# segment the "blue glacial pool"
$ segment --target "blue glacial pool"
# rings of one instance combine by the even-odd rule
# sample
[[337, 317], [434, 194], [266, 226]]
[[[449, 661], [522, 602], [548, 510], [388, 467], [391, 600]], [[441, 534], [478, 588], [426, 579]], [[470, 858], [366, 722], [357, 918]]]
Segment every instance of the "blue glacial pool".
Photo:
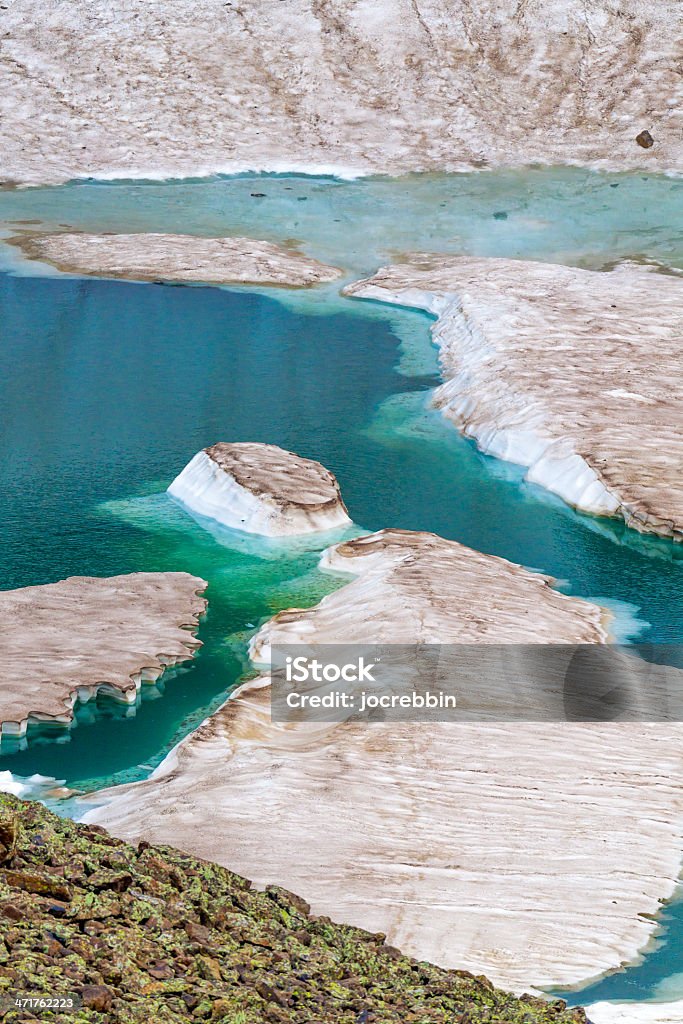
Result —
[[[250, 540], [229, 531], [206, 532], [164, 495], [165, 487], [198, 449], [218, 440], [254, 440], [275, 443], [321, 461], [336, 473], [354, 523], [367, 530], [389, 526], [429, 530], [556, 576], [564, 590], [613, 605], [622, 635], [658, 642], [683, 640], [682, 549], [666, 541], [641, 537], [618, 523], [581, 516], [524, 479], [520, 469], [484, 456], [427, 406], [438, 375], [435, 354], [429, 342], [429, 318], [416, 312], [340, 298], [337, 284], [307, 291], [175, 287], [70, 277], [21, 260], [14, 249], [2, 246], [0, 282], [0, 588], [20, 587], [79, 574], [105, 575], [140, 570], [187, 570], [209, 580], [210, 610], [199, 632], [204, 645], [194, 661], [167, 673], [159, 686], [146, 688], [136, 709], [124, 709], [104, 699], [78, 709], [77, 726], [68, 732], [31, 731], [26, 749], [6, 749], [0, 767], [23, 777], [38, 772], [83, 789], [145, 777], [177, 741], [220, 704], [243, 671], [246, 639], [261, 621], [283, 607], [316, 603], [337, 581], [316, 571], [317, 551], [309, 546]], [[598, 268], [625, 257], [683, 269], [683, 242], [680, 232], [683, 181], [658, 177], [533, 169], [523, 172], [347, 182], [291, 176], [248, 176], [173, 183], [83, 183], [0, 194], [0, 225], [6, 234], [59, 225], [86, 230], [146, 230], [244, 234], [276, 241], [295, 240], [305, 252], [341, 267], [349, 280], [404, 252], [417, 249], [532, 258]], [[683, 916], [673, 907], [669, 939], [639, 967], [608, 979], [592, 998], [642, 998], [675, 973]]]

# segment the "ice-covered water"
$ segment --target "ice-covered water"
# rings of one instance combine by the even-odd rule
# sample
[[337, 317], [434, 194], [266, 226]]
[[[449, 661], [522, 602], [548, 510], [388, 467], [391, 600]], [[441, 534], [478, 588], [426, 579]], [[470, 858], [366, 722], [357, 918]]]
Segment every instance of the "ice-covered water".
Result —
[[[15, 250], [3, 248], [0, 281], [0, 523], [0, 587], [9, 588], [81, 574], [105, 575], [136, 570], [184, 569], [209, 579], [210, 612], [200, 631], [205, 644], [194, 662], [168, 672], [156, 686], [143, 689], [137, 707], [124, 709], [105, 700], [77, 709], [77, 727], [69, 731], [34, 730], [27, 747], [0, 758], [0, 769], [28, 778], [38, 773], [81, 788], [148, 775], [172, 744], [217, 706], [242, 672], [246, 639], [261, 620], [284, 606], [316, 602], [336, 581], [317, 572], [316, 541], [263, 541], [195, 522], [164, 495], [165, 487], [198, 449], [219, 440], [254, 440], [275, 443], [321, 461], [336, 473], [354, 523], [364, 528], [427, 529], [557, 576], [566, 591], [610, 602], [618, 617], [619, 635], [662, 642], [683, 639], [682, 548], [628, 531], [621, 523], [581, 516], [522, 478], [522, 470], [482, 455], [426, 404], [437, 378], [427, 316], [339, 297], [339, 284], [306, 291], [168, 287], [65, 277], [22, 262]], [[56, 188], [0, 192], [0, 217], [5, 233], [63, 226], [86, 230], [144, 230], [244, 234], [275, 241], [294, 240], [309, 254], [343, 267], [347, 280], [415, 249], [540, 259], [599, 268], [626, 257], [683, 269], [683, 242], [680, 232], [683, 181], [650, 176], [602, 175], [574, 169], [342, 181], [291, 176], [254, 176], [179, 183], [82, 183]], [[629, 995], [628, 984], [612, 979], [609, 998]], [[672, 976], [678, 939], [667, 942]]]

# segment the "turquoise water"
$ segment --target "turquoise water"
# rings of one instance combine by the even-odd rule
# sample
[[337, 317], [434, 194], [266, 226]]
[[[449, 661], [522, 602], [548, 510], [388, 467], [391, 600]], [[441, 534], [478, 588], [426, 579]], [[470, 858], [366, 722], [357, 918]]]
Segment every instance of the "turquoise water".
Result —
[[[0, 275], [0, 456], [1, 588], [43, 583], [75, 574], [105, 575], [136, 570], [185, 569], [209, 580], [209, 612], [199, 631], [204, 644], [197, 658], [144, 691], [136, 709], [124, 709], [104, 699], [79, 709], [77, 727], [56, 736], [34, 729], [26, 749], [6, 752], [0, 766], [24, 777], [38, 771], [83, 789], [146, 776], [172, 745], [220, 703], [243, 671], [245, 640], [262, 620], [284, 606], [313, 603], [338, 582], [317, 572], [315, 548], [250, 539], [228, 531], [207, 531], [164, 496], [166, 485], [198, 449], [221, 439], [273, 442], [320, 460], [337, 474], [354, 523], [367, 530], [390, 526], [429, 530], [554, 575], [566, 591], [613, 604], [622, 632], [658, 642], [683, 640], [682, 547], [636, 534], [618, 523], [579, 515], [523, 478], [519, 468], [485, 457], [426, 405], [437, 376], [426, 315], [340, 298], [337, 285], [304, 292], [148, 285], [51, 275], [3, 250], [5, 273]], [[296, 239], [306, 252], [341, 266], [348, 278], [408, 250], [425, 249], [543, 259], [599, 267], [627, 257], [683, 268], [683, 242], [678, 231], [683, 183], [674, 179], [548, 170], [353, 182], [281, 176], [231, 178], [192, 183], [98, 183], [0, 193], [0, 216], [9, 235], [30, 220], [91, 230], [150, 230], [242, 233], [277, 241]], [[637, 968], [611, 979], [612, 998], [628, 997]], [[675, 973], [674, 940], [657, 953], [661, 978]]]
[[8, 232], [37, 227], [16, 221], [38, 220], [49, 227], [69, 227], [94, 231], [173, 231], [200, 234], [240, 234], [280, 242], [286, 239], [301, 242], [304, 250], [349, 272], [365, 274], [404, 251], [423, 250], [538, 259], [599, 268], [620, 257], [657, 260], [669, 266], [683, 267], [683, 238], [681, 234], [683, 180], [654, 175], [600, 174], [576, 168], [546, 169], [455, 175], [411, 175], [398, 179], [376, 177], [351, 181], [295, 175], [248, 175], [203, 179], [192, 182], [79, 182], [67, 186], [0, 192], [0, 220], [6, 221]]
[[[329, 577], [293, 582], [316, 565], [316, 553], [298, 546], [245, 544], [227, 531], [215, 539], [164, 497], [164, 488], [198, 449], [218, 439], [267, 440], [320, 459], [337, 471], [351, 507], [375, 525], [380, 507], [364, 500], [363, 480], [372, 476], [377, 447], [363, 437], [369, 411], [405, 381], [395, 373], [396, 338], [384, 323], [335, 313], [324, 319], [298, 315], [268, 297], [203, 288], [168, 288], [124, 283], [4, 276], [0, 278], [0, 320], [3, 325], [3, 366], [0, 381], [2, 420], [0, 474], [10, 483], [0, 498], [3, 543], [0, 552], [0, 577], [5, 588], [46, 582], [74, 574], [106, 575], [137, 570], [185, 569], [210, 580], [210, 611], [200, 633], [206, 645], [194, 664], [166, 678], [173, 699], [145, 701], [133, 721], [109, 701], [107, 719], [73, 731], [64, 745], [32, 743], [5, 764], [21, 775], [36, 771], [82, 785], [156, 761], [172, 742], [214, 707], [242, 670], [229, 636], [302, 599], [311, 602], [333, 585]], [[433, 382], [416, 378], [409, 385], [420, 390]], [[366, 371], [366, 353], [373, 348], [372, 373]]]
[[680, 895], [677, 900], [666, 907], [660, 915], [660, 931], [651, 949], [638, 965], [608, 976], [578, 992], [568, 993], [557, 992], [553, 994], [563, 997], [573, 1004], [579, 1003], [585, 1005], [600, 1001], [674, 1001], [683, 998], [683, 972], [681, 968], [680, 948], [683, 935], [683, 899]]

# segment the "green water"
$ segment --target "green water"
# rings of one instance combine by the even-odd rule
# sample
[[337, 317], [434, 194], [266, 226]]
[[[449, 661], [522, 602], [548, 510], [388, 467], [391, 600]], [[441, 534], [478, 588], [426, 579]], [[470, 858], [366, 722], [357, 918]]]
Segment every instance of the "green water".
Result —
[[[680, 546], [636, 534], [618, 523], [579, 515], [524, 479], [521, 469], [483, 456], [427, 406], [437, 376], [426, 315], [339, 297], [338, 284], [304, 292], [148, 285], [67, 277], [25, 262], [5, 247], [0, 278], [0, 587], [11, 588], [82, 574], [105, 575], [136, 570], [187, 570], [209, 580], [209, 612], [199, 631], [204, 645], [196, 658], [144, 691], [136, 708], [124, 709], [104, 699], [78, 709], [76, 728], [56, 735], [32, 729], [25, 749], [7, 750], [0, 765], [20, 776], [42, 773], [83, 789], [146, 776], [173, 744], [220, 704], [243, 670], [246, 639], [262, 620], [285, 606], [314, 603], [339, 581], [316, 571], [317, 550], [333, 538], [304, 543], [266, 542], [198, 524], [165, 496], [165, 487], [198, 449], [221, 439], [272, 442], [320, 460], [337, 474], [353, 522], [368, 530], [389, 526], [430, 530], [558, 577], [564, 590], [613, 605], [622, 635], [663, 642], [683, 639]], [[307, 253], [341, 266], [347, 278], [376, 268], [397, 254], [416, 249], [525, 257], [603, 268], [620, 257], [659, 262], [669, 268], [683, 267], [683, 242], [679, 230], [683, 182], [665, 178], [549, 170], [354, 182], [282, 176], [252, 176], [187, 183], [89, 183], [0, 194], [0, 218], [7, 234], [41, 224], [93, 230], [147, 230], [245, 234], [278, 241], [295, 239]]]

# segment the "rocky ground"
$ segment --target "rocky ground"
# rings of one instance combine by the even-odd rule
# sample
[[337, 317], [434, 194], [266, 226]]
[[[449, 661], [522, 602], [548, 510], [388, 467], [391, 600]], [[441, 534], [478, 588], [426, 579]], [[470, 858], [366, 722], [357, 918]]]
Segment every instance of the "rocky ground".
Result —
[[[413, 960], [385, 944], [385, 937], [312, 916], [304, 900], [276, 886], [257, 892], [247, 880], [220, 866], [195, 859], [175, 849], [141, 843], [135, 847], [112, 837], [102, 829], [59, 818], [41, 805], [0, 793], [0, 1016], [6, 1023], [32, 1020], [116, 1022], [202, 1020], [236, 1024], [302, 1022], [452, 1024], [584, 1024], [585, 1012], [529, 996], [515, 997], [493, 987], [487, 979]], [[16, 998], [42, 995], [75, 999], [76, 1010], [21, 1009], [13, 1005]]]

